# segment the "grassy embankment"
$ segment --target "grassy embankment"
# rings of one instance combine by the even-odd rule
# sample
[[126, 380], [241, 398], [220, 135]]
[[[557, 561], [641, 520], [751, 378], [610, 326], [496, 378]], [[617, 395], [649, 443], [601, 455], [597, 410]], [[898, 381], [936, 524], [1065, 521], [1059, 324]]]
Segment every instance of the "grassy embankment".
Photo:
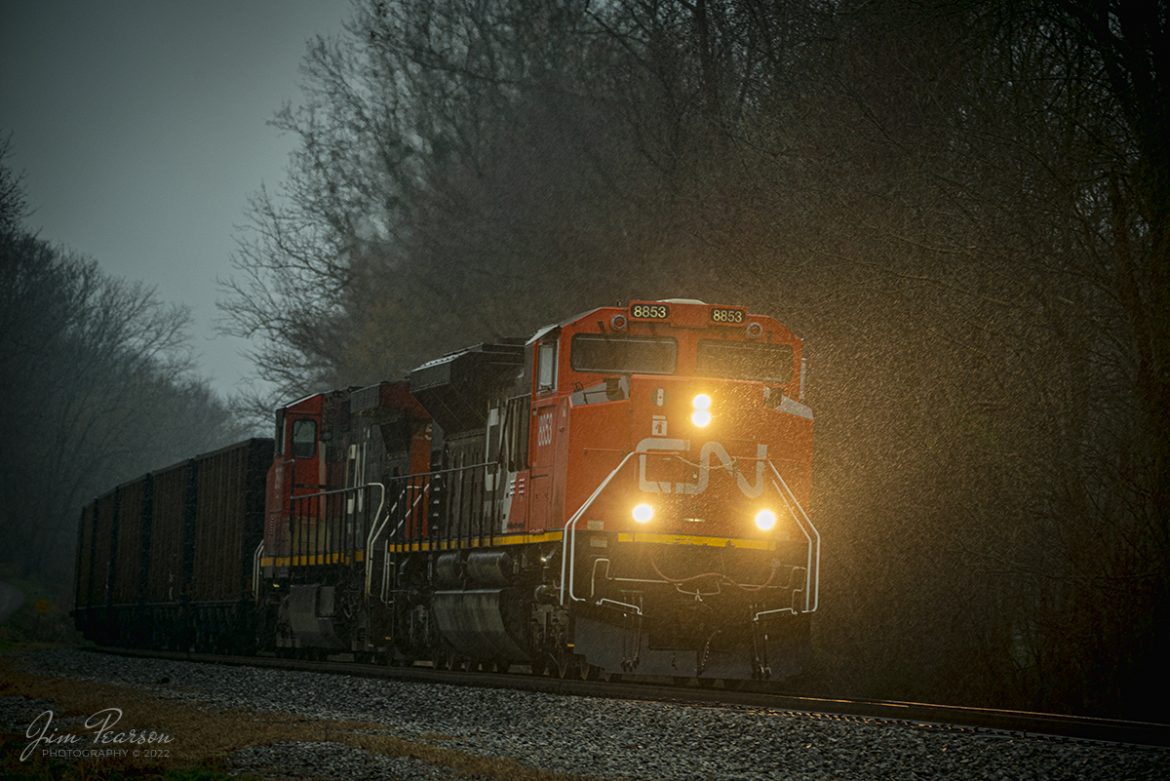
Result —
[[[396, 735], [387, 726], [374, 723], [310, 719], [287, 713], [245, 710], [215, 710], [186, 701], [159, 695], [137, 686], [116, 685], [33, 675], [22, 670], [14, 647], [0, 658], [0, 697], [24, 697], [53, 702], [56, 724], [71, 716], [85, 717], [111, 706], [121, 708], [125, 714], [119, 728], [162, 731], [174, 738], [165, 747], [171, 755], [164, 760], [125, 758], [51, 760], [36, 756], [22, 763], [18, 757], [30, 741], [23, 733], [3, 733], [0, 751], [0, 778], [18, 781], [84, 781], [132, 779], [158, 779], [162, 781], [210, 781], [228, 777], [229, 765], [224, 757], [244, 747], [295, 741], [321, 741], [338, 743], [377, 754], [413, 758], [467, 777], [489, 781], [583, 781], [583, 777], [545, 771], [511, 759], [485, 757], [444, 746], [452, 737], [440, 733], [407, 739]], [[88, 739], [90, 734], [77, 724], [57, 727], [62, 732], [73, 731]], [[29, 721], [44, 709], [29, 703]], [[274, 768], [266, 777], [283, 778], [279, 768]]]

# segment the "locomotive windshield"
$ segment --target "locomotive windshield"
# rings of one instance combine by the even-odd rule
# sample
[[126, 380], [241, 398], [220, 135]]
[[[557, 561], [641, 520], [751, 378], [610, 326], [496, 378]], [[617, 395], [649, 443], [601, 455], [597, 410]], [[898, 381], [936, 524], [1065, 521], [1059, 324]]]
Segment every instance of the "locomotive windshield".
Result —
[[670, 374], [675, 371], [677, 360], [677, 342], [671, 338], [636, 338], [580, 334], [572, 338], [571, 366], [575, 371], [653, 374]]
[[699, 341], [697, 363], [698, 374], [711, 377], [782, 382], [789, 382], [792, 374], [793, 351], [791, 345], [782, 345], [717, 341]]

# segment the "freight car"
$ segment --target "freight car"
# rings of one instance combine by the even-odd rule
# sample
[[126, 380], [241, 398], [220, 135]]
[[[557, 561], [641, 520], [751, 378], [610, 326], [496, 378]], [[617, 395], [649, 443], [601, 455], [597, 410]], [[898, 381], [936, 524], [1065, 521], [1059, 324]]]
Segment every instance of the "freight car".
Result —
[[818, 607], [820, 540], [809, 516], [813, 415], [804, 401], [803, 342], [775, 320], [738, 307], [675, 299], [599, 308], [542, 329], [531, 337], [478, 345], [426, 362], [400, 381], [315, 394], [277, 410], [275, 440], [253, 440], [123, 485], [84, 508], [79, 536], [76, 622], [97, 641], [219, 649], [242, 648], [304, 657], [341, 653], [402, 665], [424, 660], [441, 667], [530, 665], [535, 672], [590, 677], [631, 673], [729, 681], [786, 676], [798, 672], [808, 645], [809, 617]]
[[74, 624], [89, 638], [101, 643], [176, 649], [246, 652], [255, 650], [255, 607], [252, 597], [250, 555], [262, 533], [264, 514], [264, 480], [272, 458], [272, 439], [250, 439], [137, 478], [96, 499], [83, 509], [79, 529], [75, 589]]

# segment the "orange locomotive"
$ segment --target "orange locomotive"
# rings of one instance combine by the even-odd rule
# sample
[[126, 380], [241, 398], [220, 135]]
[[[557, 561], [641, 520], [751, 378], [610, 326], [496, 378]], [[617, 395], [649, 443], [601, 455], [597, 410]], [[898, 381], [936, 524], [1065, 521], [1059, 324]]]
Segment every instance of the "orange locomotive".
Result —
[[817, 609], [819, 538], [806, 512], [811, 488], [812, 413], [803, 400], [802, 342], [776, 320], [735, 307], [666, 299], [596, 309], [541, 330], [530, 339], [480, 345], [436, 359], [414, 370], [407, 381], [312, 396], [277, 412], [276, 458], [269, 472], [264, 540], [255, 548], [253, 586], [260, 642], [281, 653], [320, 654], [343, 651], [403, 664], [426, 658], [442, 666], [531, 664], [534, 670], [586, 676], [633, 674], [733, 680], [787, 676], [799, 670], [808, 640], [808, 616]]

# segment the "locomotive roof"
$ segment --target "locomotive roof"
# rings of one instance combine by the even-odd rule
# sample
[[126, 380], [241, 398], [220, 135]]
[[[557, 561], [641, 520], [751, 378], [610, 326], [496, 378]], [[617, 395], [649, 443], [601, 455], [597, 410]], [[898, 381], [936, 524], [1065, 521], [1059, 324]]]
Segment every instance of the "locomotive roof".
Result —
[[[596, 307], [589, 310], [585, 310], [561, 321], [544, 326], [526, 341], [526, 346], [530, 346], [552, 331], [587, 317], [607, 307]], [[688, 298], [668, 298], [655, 300], [661, 303], [698, 305], [707, 305], [703, 300]]]
[[534, 335], [527, 340], [526, 346], [530, 346], [552, 331], [571, 323], [584, 318], [598, 311], [605, 307], [596, 307], [589, 310], [585, 310], [561, 321], [544, 326], [537, 331]]
[[524, 342], [521, 337], [505, 337], [493, 342], [483, 342], [454, 350], [443, 355], [425, 362], [411, 370], [413, 372], [443, 364], [469, 353], [491, 351], [495, 348], [520, 345]]

